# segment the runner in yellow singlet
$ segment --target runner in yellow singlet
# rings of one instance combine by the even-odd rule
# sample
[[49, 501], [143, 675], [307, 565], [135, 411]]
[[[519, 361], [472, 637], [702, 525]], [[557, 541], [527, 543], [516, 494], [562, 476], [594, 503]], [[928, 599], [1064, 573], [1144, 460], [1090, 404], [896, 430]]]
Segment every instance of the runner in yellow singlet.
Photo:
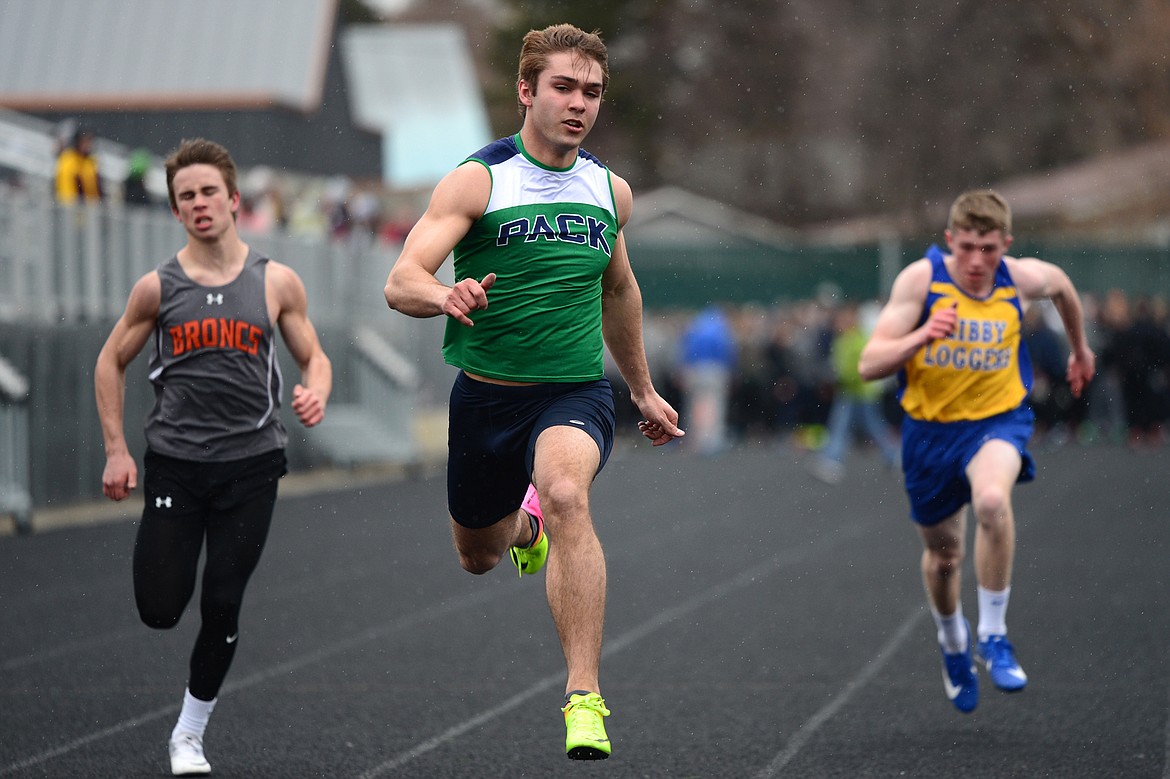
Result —
[[960, 577], [966, 532], [966, 507], [970, 503], [975, 517], [975, 559], [979, 612], [976, 650], [996, 687], [1007, 692], [1021, 691], [1028, 681], [1007, 638], [1006, 616], [1015, 550], [1015, 528], [1011, 497], [1013, 485], [1034, 478], [1034, 463], [1026, 448], [1034, 423], [1027, 400], [1032, 370], [1019, 332], [1024, 311], [1031, 300], [1050, 298], [1062, 318], [1071, 349], [1066, 377], [1077, 397], [1094, 375], [1095, 357], [1087, 344], [1079, 295], [1065, 272], [1055, 265], [1037, 259], [1006, 256], [1012, 241], [1010, 207], [994, 190], [965, 192], [953, 203], [945, 236], [949, 254], [932, 247], [927, 256], [910, 264], [898, 275], [858, 364], [863, 378], [870, 380], [898, 374], [900, 401], [904, 410], [902, 462], [912, 515], [923, 541], [922, 574], [942, 653], [945, 694], [959, 711], [971, 712], [978, 704], [978, 683], [972, 655], [973, 636], [961, 610]]

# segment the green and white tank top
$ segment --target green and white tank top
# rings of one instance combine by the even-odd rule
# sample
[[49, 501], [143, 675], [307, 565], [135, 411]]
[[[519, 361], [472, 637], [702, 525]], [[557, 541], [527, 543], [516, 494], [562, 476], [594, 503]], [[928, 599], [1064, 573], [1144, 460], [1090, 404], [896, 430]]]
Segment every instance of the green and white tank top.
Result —
[[498, 278], [488, 293], [488, 309], [472, 312], [473, 328], [449, 318], [442, 350], [446, 362], [472, 373], [503, 380], [541, 382], [573, 382], [599, 379], [603, 374], [602, 300], [601, 281], [617, 240], [618, 222], [609, 171], [600, 161], [582, 149], [571, 166], [562, 170], [546, 167], [526, 154], [518, 135], [501, 139], [476, 152], [465, 161], [486, 166], [491, 175], [491, 194], [485, 212], [454, 249], [455, 281], [470, 277], [480, 279], [494, 271]]

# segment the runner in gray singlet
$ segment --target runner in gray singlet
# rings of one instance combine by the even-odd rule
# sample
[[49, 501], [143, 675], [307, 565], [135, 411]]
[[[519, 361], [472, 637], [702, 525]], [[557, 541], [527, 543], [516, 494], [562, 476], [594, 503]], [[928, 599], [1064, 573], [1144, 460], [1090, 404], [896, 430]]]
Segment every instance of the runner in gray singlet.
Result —
[[275, 355], [274, 332], [277, 327], [301, 371], [301, 381], [293, 388], [291, 408], [305, 427], [321, 422], [332, 386], [332, 369], [308, 317], [305, 287], [292, 269], [252, 252], [236, 232], [235, 215], [240, 203], [234, 163], [224, 147], [199, 138], [184, 143], [166, 162], [170, 205], [187, 232], [187, 243], [175, 256], [135, 282], [126, 306], [99, 355], [95, 371], [95, 389], [107, 461], [102, 478], [104, 495], [114, 500], [125, 500], [137, 486], [138, 472], [123, 433], [126, 368], [151, 339], [150, 374], [157, 401], [146, 423], [147, 450], [144, 459], [144, 509], [134, 548], [133, 577], [136, 604], [143, 623], [164, 630], [177, 624], [194, 592], [201, 549], [207, 548], [200, 599], [201, 627], [191, 655], [183, 704], [168, 744], [173, 775], [206, 774], [211, 770], [203, 749], [204, 732], [240, 639], [238, 618], [246, 584], [261, 557], [276, 500], [278, 479], [284, 474], [287, 435], [278, 415], [282, 383]]

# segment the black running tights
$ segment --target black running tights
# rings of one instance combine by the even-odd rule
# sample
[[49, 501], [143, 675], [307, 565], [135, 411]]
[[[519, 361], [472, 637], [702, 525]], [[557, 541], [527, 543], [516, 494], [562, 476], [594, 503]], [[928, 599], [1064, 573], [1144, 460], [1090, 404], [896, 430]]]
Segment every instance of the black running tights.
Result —
[[201, 515], [171, 519], [145, 514], [137, 532], [133, 561], [133, 577], [136, 602], [142, 622], [153, 628], [166, 629], [177, 625], [193, 593], [201, 551], [206, 537], [207, 550], [200, 601], [201, 627], [191, 656], [188, 688], [194, 697], [207, 701], [215, 699], [231, 664], [238, 642], [238, 620], [246, 585], [258, 563], [267, 538], [277, 494], [276, 481], [262, 493], [225, 511], [209, 509]]

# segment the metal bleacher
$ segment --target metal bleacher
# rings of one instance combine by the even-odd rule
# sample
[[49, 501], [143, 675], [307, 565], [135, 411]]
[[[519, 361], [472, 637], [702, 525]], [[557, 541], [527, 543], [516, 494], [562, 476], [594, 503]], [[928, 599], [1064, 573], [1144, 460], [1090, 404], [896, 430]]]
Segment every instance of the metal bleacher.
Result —
[[8, 515], [12, 517], [19, 532], [28, 532], [31, 528], [32, 501], [30, 487], [28, 463], [29, 441], [28, 408], [28, 382], [7, 360], [0, 356], [0, 515]]

